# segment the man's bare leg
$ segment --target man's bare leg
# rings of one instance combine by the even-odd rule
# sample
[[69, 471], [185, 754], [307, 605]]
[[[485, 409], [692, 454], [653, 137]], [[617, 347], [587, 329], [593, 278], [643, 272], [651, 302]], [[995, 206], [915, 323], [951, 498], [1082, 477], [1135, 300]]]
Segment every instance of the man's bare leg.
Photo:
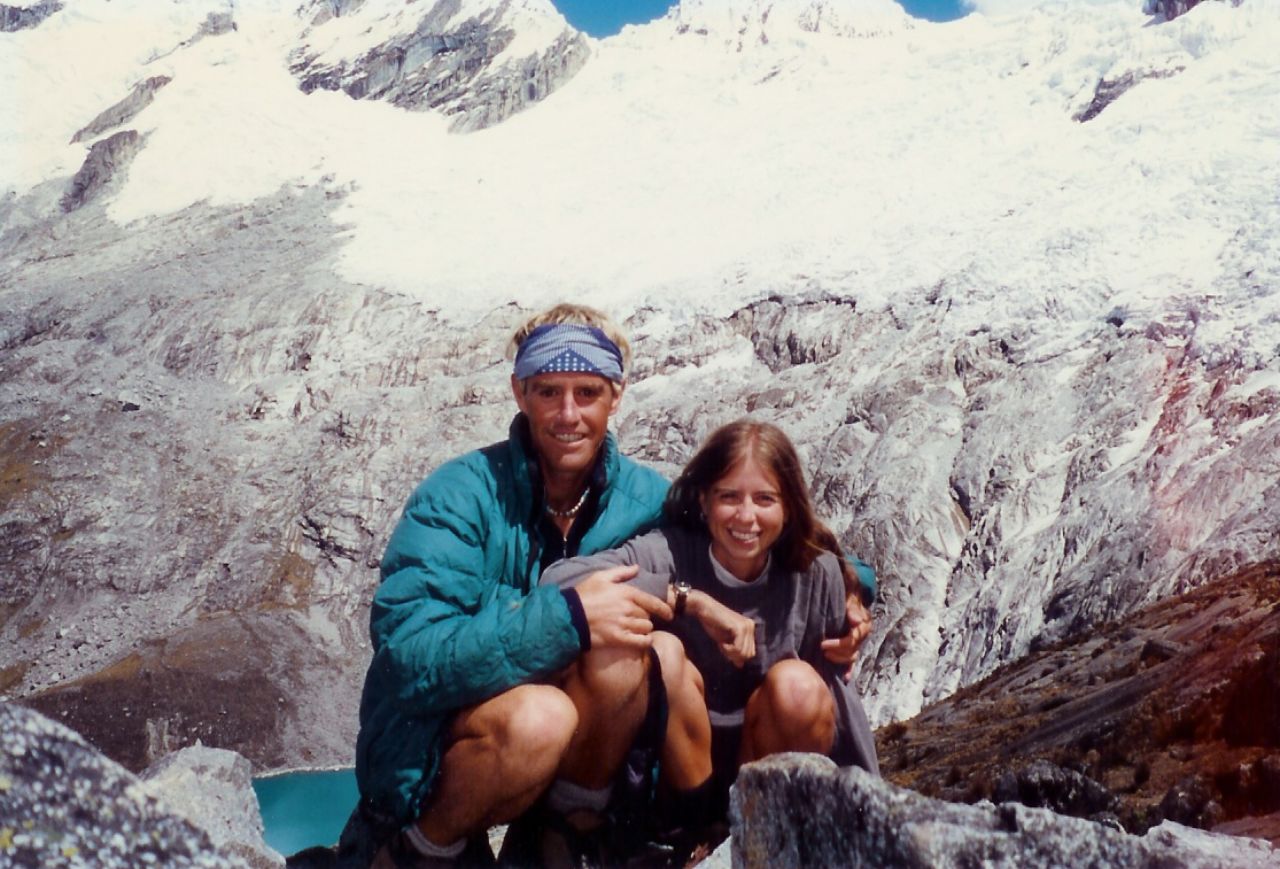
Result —
[[432, 842], [444, 846], [468, 837], [491, 826], [514, 819], [532, 805], [553, 778], [578, 725], [578, 714], [571, 699], [560, 689], [545, 685], [520, 685], [456, 715], [451, 730], [452, 743], [445, 752], [437, 783], [417, 827]]
[[835, 705], [829, 689], [817, 671], [808, 663], [791, 658], [774, 664], [766, 674], [764, 681], [752, 694], [747, 704], [739, 762], [746, 763], [781, 751], [803, 751], [825, 753], [831, 749], [835, 734]]

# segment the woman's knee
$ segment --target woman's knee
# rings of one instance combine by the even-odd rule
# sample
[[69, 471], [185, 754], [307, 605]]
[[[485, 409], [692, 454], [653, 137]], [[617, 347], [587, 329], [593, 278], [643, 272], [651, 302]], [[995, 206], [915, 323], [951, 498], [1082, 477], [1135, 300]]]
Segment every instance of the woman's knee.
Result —
[[811, 665], [798, 659], [788, 659], [774, 664], [767, 672], [761, 688], [762, 698], [771, 708], [775, 716], [806, 724], [810, 722], [825, 721], [834, 716], [834, 702], [829, 689], [823, 679]]
[[610, 647], [586, 652], [581, 656], [571, 672], [567, 689], [571, 695], [580, 698], [588, 698], [593, 702], [608, 707], [624, 704], [629, 700], [638, 696], [647, 685], [648, 659], [647, 649], [639, 649]]
[[676, 636], [667, 632], [655, 632], [652, 636], [653, 648], [659, 660], [665, 688], [669, 697], [688, 694], [701, 698], [705, 696], [704, 682], [700, 672], [694, 664], [687, 658], [683, 644]]

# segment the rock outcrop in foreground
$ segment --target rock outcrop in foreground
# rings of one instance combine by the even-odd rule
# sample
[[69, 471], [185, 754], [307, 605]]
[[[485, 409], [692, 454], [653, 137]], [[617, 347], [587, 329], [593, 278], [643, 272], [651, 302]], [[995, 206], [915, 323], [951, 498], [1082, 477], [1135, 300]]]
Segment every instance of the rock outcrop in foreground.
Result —
[[1122, 866], [1127, 867], [1259, 867], [1276, 866], [1280, 850], [1263, 841], [1202, 832], [1168, 821], [1139, 838], [1096, 823], [1014, 803], [959, 805], [931, 799], [898, 787], [855, 768], [842, 770], [820, 755], [777, 755], [743, 768], [732, 795], [733, 863], [735, 867], [919, 867], [923, 869], [972, 866], [1033, 868], [1038, 867]]
[[143, 866], [267, 869], [283, 866], [283, 859], [263, 843], [261, 820], [250, 783], [249, 762], [233, 753], [195, 746], [168, 757], [141, 780], [94, 749], [76, 733], [23, 707], [0, 703], [0, 865], [20, 867], [86, 867], [132, 869]]

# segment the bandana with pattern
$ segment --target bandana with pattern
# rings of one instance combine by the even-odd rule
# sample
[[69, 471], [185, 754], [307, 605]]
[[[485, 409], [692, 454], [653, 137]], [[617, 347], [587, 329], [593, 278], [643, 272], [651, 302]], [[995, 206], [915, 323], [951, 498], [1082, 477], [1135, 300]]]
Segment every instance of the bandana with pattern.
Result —
[[556, 373], [586, 373], [599, 375], [615, 382], [622, 382], [623, 378], [621, 350], [599, 328], [578, 324], [546, 324], [533, 329], [520, 346], [514, 362], [514, 375], [519, 381], [539, 374]]

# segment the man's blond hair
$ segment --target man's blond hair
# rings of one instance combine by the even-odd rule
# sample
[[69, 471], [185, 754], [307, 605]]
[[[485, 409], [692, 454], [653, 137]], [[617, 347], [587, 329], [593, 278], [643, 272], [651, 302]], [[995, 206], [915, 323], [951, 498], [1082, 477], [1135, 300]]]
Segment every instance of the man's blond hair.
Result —
[[617, 345], [621, 353], [624, 378], [631, 365], [632, 355], [628, 338], [621, 328], [607, 315], [597, 309], [583, 305], [562, 303], [532, 316], [516, 329], [508, 343], [507, 358], [514, 359], [520, 346], [532, 331], [539, 326], [550, 324], [578, 324], [598, 328], [612, 341]]

